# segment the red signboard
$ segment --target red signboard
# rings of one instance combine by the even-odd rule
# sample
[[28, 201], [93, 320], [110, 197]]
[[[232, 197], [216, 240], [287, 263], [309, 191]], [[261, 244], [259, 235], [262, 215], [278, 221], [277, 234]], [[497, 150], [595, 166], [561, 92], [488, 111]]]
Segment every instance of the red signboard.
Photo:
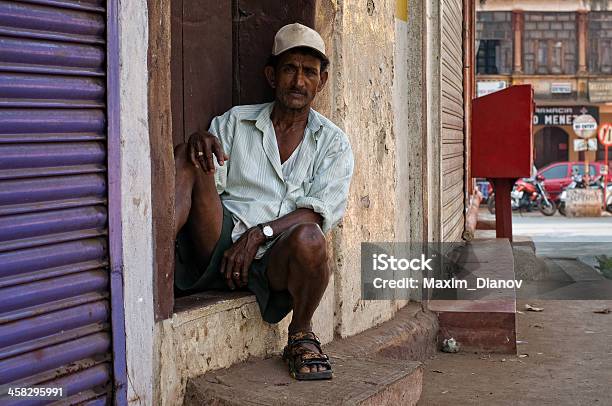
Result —
[[473, 100], [472, 123], [471, 156], [472, 173], [473, 177], [514, 179], [531, 176], [533, 151], [532, 142], [533, 91], [530, 85], [517, 85]]

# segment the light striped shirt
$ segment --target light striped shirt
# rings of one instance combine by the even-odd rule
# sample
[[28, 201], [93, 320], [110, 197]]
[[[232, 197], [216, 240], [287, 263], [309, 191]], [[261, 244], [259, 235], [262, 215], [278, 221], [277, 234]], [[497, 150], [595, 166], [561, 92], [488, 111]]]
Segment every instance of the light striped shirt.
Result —
[[[233, 217], [234, 223], [232, 238], [235, 242], [246, 230], [258, 224], [272, 221], [300, 208], [310, 208], [323, 217], [322, 230], [327, 233], [340, 220], [344, 213], [354, 164], [352, 151], [346, 134], [325, 117], [311, 108], [302, 141], [289, 158], [282, 165], [273, 124], [270, 118], [274, 103], [265, 104], [237, 106], [212, 121], [209, 131], [219, 138], [225, 152], [230, 157], [223, 167], [216, 162], [215, 182], [222, 201]], [[271, 242], [259, 248], [257, 258], [261, 257]]]

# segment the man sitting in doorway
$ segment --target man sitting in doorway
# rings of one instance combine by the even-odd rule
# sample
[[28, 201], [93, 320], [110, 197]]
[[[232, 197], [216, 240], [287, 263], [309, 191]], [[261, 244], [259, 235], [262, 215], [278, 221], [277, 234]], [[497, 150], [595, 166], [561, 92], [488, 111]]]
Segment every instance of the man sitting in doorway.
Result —
[[277, 32], [265, 73], [268, 82], [275, 92], [275, 102], [256, 105], [237, 106], [212, 121], [209, 132], [192, 134], [188, 143], [176, 146], [176, 217], [175, 232], [177, 237], [175, 285], [178, 291], [187, 292], [225, 288], [247, 288], [255, 294], [264, 320], [276, 324], [293, 310], [288, 343], [282, 357], [288, 362], [291, 374], [296, 379], [328, 379], [332, 377], [331, 366], [312, 330], [311, 319], [326, 289], [330, 275], [325, 235], [343, 216], [353, 169], [353, 156], [347, 136], [329, 120], [312, 109], [311, 104], [328, 79], [324, 42], [316, 31], [297, 23], [285, 26]]

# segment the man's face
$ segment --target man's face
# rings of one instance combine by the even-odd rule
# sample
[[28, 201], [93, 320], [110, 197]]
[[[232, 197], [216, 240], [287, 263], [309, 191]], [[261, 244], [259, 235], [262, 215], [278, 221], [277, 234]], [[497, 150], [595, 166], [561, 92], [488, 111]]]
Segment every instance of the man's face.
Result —
[[286, 108], [300, 110], [306, 107], [309, 107], [315, 96], [323, 87], [327, 79], [327, 72], [320, 72], [320, 68], [321, 62], [319, 58], [298, 52], [293, 52], [289, 51], [281, 55], [276, 68], [266, 67], [266, 76], [271, 87], [275, 88], [275, 93], [277, 101]]

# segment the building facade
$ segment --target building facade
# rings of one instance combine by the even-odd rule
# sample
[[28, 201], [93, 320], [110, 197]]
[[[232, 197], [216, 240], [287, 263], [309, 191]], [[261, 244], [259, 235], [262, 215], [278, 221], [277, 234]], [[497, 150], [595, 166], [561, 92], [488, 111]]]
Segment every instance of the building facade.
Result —
[[556, 161], [603, 161], [604, 149], [602, 145], [597, 145], [597, 150], [583, 151], [575, 147], [575, 141], [579, 139], [574, 132], [572, 126], [574, 118], [585, 113], [593, 116], [599, 124], [612, 122], [612, 3], [605, 1], [504, 1], [486, 0], [479, 3], [477, 14], [476, 47], [478, 96], [515, 84], [531, 84], [535, 92], [536, 110], [534, 116], [535, 165], [539, 168]]
[[[331, 61], [329, 83], [314, 106], [348, 134], [355, 156], [355, 171], [344, 221], [328, 237], [332, 277], [314, 320], [314, 329], [324, 342], [355, 334], [392, 318], [407, 302], [361, 300], [360, 243], [371, 241], [455, 241], [461, 239], [469, 180], [469, 116], [472, 87], [473, 2], [456, 0], [414, 2], [395, 0], [352, 2], [293, 0], [278, 8], [278, 1], [63, 0], [59, 1], [7, 2], [0, 3], [0, 312], [0, 384], [42, 384], [67, 387], [66, 404], [181, 405], [187, 379], [249, 358], [277, 353], [286, 342], [287, 319], [274, 326], [263, 323], [253, 295], [210, 295], [173, 298], [174, 145], [233, 104], [263, 101], [268, 96], [261, 73], [275, 31], [286, 23], [300, 21], [317, 29], [324, 38]], [[420, 301], [420, 291], [413, 291], [410, 299]]]

